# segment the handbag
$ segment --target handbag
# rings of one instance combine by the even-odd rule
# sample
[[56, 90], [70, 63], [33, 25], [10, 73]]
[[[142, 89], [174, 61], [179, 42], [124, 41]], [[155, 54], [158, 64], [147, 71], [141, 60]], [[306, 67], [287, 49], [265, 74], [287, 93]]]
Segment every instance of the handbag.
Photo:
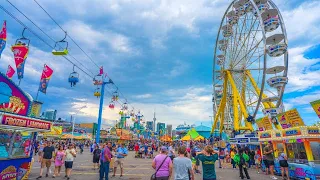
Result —
[[161, 164], [158, 168], [154, 174], [153, 173], [150, 179], [151, 180], [156, 180], [156, 174], [159, 170], [167, 158], [169, 156], [166, 156], [164, 160], [163, 160]]

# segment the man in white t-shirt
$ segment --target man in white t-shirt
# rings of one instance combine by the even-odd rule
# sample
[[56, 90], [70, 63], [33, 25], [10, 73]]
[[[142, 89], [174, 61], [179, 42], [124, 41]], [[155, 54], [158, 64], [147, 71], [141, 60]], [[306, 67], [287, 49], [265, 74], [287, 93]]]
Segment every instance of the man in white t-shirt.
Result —
[[66, 152], [65, 165], [66, 173], [65, 177], [67, 177], [67, 180], [71, 179], [70, 178], [71, 173], [74, 159], [76, 156], [76, 149], [75, 151], [74, 146], [75, 145], [71, 144], [68, 146], [68, 150], [67, 148]]

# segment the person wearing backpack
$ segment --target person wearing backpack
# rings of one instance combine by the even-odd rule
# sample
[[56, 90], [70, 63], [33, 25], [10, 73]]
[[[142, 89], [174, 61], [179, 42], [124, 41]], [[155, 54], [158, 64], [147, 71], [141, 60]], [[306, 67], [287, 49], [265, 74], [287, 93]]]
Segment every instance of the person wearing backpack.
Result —
[[92, 153], [93, 155], [93, 168], [95, 171], [97, 165], [98, 168], [99, 167], [99, 163], [101, 151], [101, 148], [100, 150], [98, 145], [96, 145], [95, 148]]
[[242, 179], [244, 179], [243, 171], [244, 171], [247, 179], [250, 179], [250, 177], [248, 173], [247, 167], [247, 163], [249, 160], [249, 156], [246, 154], [245, 154], [243, 149], [239, 149], [238, 153], [235, 155], [234, 160], [239, 167], [240, 177]]

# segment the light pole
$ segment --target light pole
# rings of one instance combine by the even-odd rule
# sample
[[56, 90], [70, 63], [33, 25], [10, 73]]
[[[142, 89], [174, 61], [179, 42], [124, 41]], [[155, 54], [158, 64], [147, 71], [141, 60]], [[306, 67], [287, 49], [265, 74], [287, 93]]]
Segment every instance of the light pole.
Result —
[[[73, 115], [77, 113], [72, 112], [74, 113], [71, 113], [72, 126], [72, 139], [71, 139], [73, 143], [74, 137], [74, 129], [75, 121], [75, 117], [72, 116]], [[88, 107], [85, 105], [81, 107], [78, 111], [79, 112], [84, 108]]]
[[113, 82], [110, 78], [109, 81], [105, 82], [104, 75], [102, 75], [102, 79], [101, 86], [102, 84], [101, 91], [100, 102], [99, 109], [98, 120], [98, 124], [96, 136], [96, 143], [99, 143], [100, 141], [100, 134], [101, 124], [102, 118], [102, 114], [104, 99], [104, 95], [105, 85], [108, 84], [113, 84]]

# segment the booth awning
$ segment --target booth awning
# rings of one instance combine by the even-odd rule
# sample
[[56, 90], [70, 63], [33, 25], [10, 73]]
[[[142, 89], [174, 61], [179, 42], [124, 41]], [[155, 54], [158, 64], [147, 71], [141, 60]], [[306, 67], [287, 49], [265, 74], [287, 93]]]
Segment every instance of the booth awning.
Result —
[[0, 128], [2, 129], [6, 129], [18, 131], [22, 131], [39, 132], [49, 132], [51, 129], [52, 123], [50, 122], [39, 119], [23, 116], [11, 114], [9, 113], [0, 113]]
[[187, 134], [182, 138], [180, 139], [183, 141], [198, 140], [202, 140], [205, 138], [199, 134], [193, 127], [191, 130], [189, 130]]

